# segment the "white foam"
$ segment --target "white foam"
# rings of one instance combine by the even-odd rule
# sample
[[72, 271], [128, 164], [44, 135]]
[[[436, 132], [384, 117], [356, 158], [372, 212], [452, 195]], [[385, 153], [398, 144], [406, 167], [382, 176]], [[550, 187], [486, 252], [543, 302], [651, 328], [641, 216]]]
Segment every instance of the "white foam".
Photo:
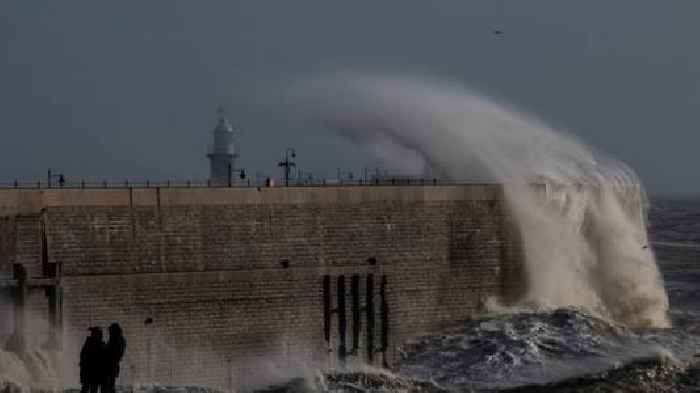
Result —
[[[314, 79], [306, 84], [300, 96], [314, 118], [353, 142], [410, 171], [456, 180], [496, 181], [504, 184], [507, 200], [517, 220], [524, 243], [529, 289], [521, 303], [536, 308], [565, 307], [583, 307], [600, 316], [632, 326], [668, 326], [668, 300], [652, 251], [647, 245], [644, 191], [635, 173], [626, 165], [591, 149], [572, 136], [556, 131], [536, 120], [453, 84], [406, 76], [343, 73]], [[545, 190], [532, 187], [533, 182], [546, 184]]]

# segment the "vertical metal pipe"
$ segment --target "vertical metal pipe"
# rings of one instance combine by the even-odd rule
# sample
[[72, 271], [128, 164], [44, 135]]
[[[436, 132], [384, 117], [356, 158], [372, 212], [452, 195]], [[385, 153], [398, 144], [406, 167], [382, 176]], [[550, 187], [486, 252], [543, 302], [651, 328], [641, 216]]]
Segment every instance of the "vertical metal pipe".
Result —
[[331, 318], [331, 297], [330, 276], [326, 275], [323, 278], [323, 299], [324, 327], [324, 337], [327, 344], [330, 344]]
[[383, 274], [380, 289], [380, 295], [381, 301], [380, 305], [381, 313], [381, 339], [382, 363], [383, 367], [388, 368], [387, 354], [388, 348], [389, 322], [389, 314], [386, 290], [387, 283], [386, 276]]
[[338, 358], [341, 363], [344, 363], [347, 353], [346, 336], [347, 323], [345, 305], [345, 277], [341, 274], [337, 280], [337, 297], [338, 327], [339, 339]]
[[353, 275], [351, 279], [351, 288], [352, 310], [352, 342], [353, 346], [352, 353], [354, 355], [358, 354], [359, 348], [359, 342], [361, 323], [360, 309], [359, 288], [359, 275]]
[[14, 333], [11, 347], [15, 352], [22, 353], [26, 348], [26, 324], [25, 307], [28, 296], [28, 287], [26, 282], [27, 278], [27, 272], [25, 268], [22, 264], [14, 264], [13, 267], [14, 279], [17, 280], [17, 286], [14, 298]]
[[[61, 284], [57, 284], [54, 290], [55, 300], [56, 316], [54, 322], [55, 323], [54, 327], [56, 338], [56, 350], [63, 350], [63, 292]], [[60, 265], [57, 265], [58, 271], [57, 275], [60, 277]]]
[[374, 358], [374, 292], [374, 278], [372, 274], [368, 274], [366, 278], [366, 303], [365, 307], [367, 330], [367, 362], [371, 364]]

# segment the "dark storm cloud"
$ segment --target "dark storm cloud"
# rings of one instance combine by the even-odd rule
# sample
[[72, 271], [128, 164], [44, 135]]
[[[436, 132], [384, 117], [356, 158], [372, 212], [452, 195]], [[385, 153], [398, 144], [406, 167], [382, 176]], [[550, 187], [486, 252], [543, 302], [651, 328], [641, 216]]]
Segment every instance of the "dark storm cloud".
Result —
[[687, 1], [488, 1], [432, 2], [403, 0], [378, 2], [279, 1], [219, 2], [172, 1], [126, 2], [50, 1], [0, 2], [0, 42], [4, 50], [0, 66], [0, 181], [42, 177], [47, 167], [56, 167], [75, 177], [112, 178], [205, 178], [207, 174], [205, 151], [218, 104], [226, 105], [234, 122], [242, 129], [243, 164], [251, 172], [278, 173], [275, 164], [286, 146], [296, 147], [302, 167], [332, 177], [337, 166], [359, 168], [372, 160], [325, 132], [291, 120], [285, 90], [300, 77], [336, 67], [358, 67], [416, 71], [454, 79], [512, 103], [633, 165], [654, 193], [700, 192], [696, 168], [700, 167], [698, 117], [700, 105], [700, 57], [694, 41], [700, 36], [700, 3]]

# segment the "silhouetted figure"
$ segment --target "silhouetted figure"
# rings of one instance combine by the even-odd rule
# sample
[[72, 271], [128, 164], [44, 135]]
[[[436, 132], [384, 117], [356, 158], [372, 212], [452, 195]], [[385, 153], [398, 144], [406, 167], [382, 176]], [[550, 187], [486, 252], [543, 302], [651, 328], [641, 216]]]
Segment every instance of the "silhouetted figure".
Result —
[[124, 354], [126, 347], [126, 341], [123, 335], [122, 330], [118, 323], [112, 323], [109, 327], [109, 340], [106, 346], [104, 361], [105, 368], [104, 373], [105, 377], [102, 389], [102, 393], [111, 393], [115, 392], [115, 388], [116, 380], [119, 375], [119, 364]]
[[102, 331], [100, 327], [89, 327], [90, 334], [87, 338], [81, 350], [80, 357], [80, 371], [81, 393], [97, 393], [99, 387], [102, 383], [104, 379], [103, 366], [104, 362], [105, 348]]

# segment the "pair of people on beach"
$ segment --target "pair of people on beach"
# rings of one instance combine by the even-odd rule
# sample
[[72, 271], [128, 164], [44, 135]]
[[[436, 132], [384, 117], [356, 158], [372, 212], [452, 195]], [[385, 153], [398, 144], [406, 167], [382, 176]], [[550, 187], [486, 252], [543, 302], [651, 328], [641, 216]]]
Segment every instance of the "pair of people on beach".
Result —
[[80, 381], [82, 386], [81, 393], [97, 393], [98, 389], [102, 393], [114, 393], [116, 380], [119, 375], [119, 363], [124, 354], [126, 347], [126, 341], [124, 337], [120, 326], [116, 323], [112, 323], [109, 327], [109, 339], [106, 344], [103, 340], [102, 328], [98, 327], [89, 327], [90, 334], [86, 339], [80, 354]]

